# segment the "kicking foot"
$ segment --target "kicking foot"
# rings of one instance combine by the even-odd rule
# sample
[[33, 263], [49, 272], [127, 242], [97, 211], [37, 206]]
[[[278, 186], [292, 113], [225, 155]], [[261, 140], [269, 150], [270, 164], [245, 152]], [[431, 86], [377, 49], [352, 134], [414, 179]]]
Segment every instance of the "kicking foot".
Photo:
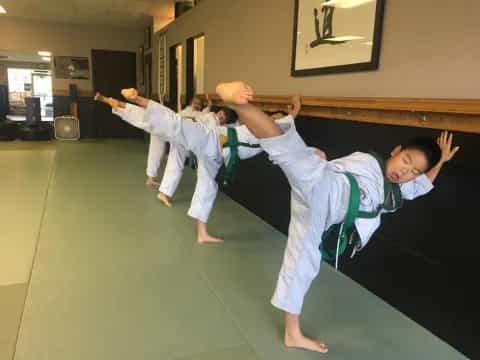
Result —
[[107, 101], [105, 97], [99, 92], [96, 92], [95, 96], [94, 97], [94, 101], [106, 102]]
[[172, 206], [171, 202], [170, 202], [168, 197], [163, 193], [162, 192], [158, 192], [157, 195], [157, 199], [163, 203], [166, 207], [171, 208]]
[[113, 98], [109, 97], [108, 98], [102, 95], [101, 93], [97, 92], [94, 98], [95, 101], [103, 102], [104, 103], [111, 106], [113, 108], [111, 109], [116, 109], [120, 107], [121, 107], [121, 102]]
[[301, 108], [301, 99], [299, 95], [296, 95], [292, 97], [291, 101], [291, 105], [289, 105], [289, 114], [295, 119], [297, 116]]
[[158, 182], [157, 183], [153, 177], [148, 177], [145, 185], [148, 187], [160, 186], [160, 184]]
[[125, 89], [122, 89], [121, 92], [122, 96], [126, 99], [132, 101], [134, 101], [138, 96], [138, 91], [134, 88], [129, 88]]
[[239, 105], [246, 104], [253, 99], [253, 90], [250, 86], [243, 82], [232, 82], [228, 83], [220, 83], [216, 88], [216, 93], [221, 97], [224, 102]]
[[208, 234], [198, 234], [197, 237], [197, 241], [199, 244], [216, 243], [222, 243], [225, 241], [222, 239], [213, 237]]
[[291, 336], [286, 334], [285, 337], [284, 342], [287, 347], [297, 348], [312, 351], [323, 353], [327, 353], [328, 349], [325, 344], [318, 339], [311, 339], [306, 337], [301, 334], [297, 336]]

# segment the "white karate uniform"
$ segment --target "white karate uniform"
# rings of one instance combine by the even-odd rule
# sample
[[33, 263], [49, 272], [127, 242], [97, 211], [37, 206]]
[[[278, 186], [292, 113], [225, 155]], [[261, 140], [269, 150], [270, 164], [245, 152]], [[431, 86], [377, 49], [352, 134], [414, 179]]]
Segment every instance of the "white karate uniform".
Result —
[[[235, 127], [237, 134], [238, 141], [241, 143], [245, 143], [251, 145], [260, 145], [260, 141], [255, 137], [245, 125], [238, 125], [238, 121]], [[239, 158], [243, 160], [251, 158], [263, 152], [262, 146], [254, 147], [239, 146], [238, 151]], [[275, 123], [281, 127], [284, 130], [288, 129], [294, 121], [292, 116], [288, 115], [280, 119], [275, 120]], [[225, 147], [222, 151], [222, 155], [224, 159], [224, 163], [227, 164], [230, 158], [230, 147]], [[224, 126], [219, 129], [219, 133], [227, 137], [228, 130], [228, 126]]]
[[[165, 170], [159, 190], [161, 192], [170, 197], [174, 194], [182, 177], [186, 159], [190, 149], [187, 149], [178, 144], [171, 144], [168, 158]], [[181, 112], [180, 111], [180, 116], [185, 117], [189, 117], [204, 125], [208, 128], [213, 130], [219, 125], [219, 121], [214, 113], [205, 111], [199, 112], [188, 107]]]
[[[374, 210], [384, 202], [383, 177], [381, 167], [372, 155], [358, 152], [345, 157], [331, 161], [326, 161], [315, 154], [315, 149], [307, 147], [296, 131], [294, 123], [282, 136], [259, 140], [272, 161], [280, 166], [287, 177], [292, 189], [291, 196], [291, 218], [289, 227], [288, 240], [272, 303], [275, 307], [293, 314], [300, 314], [305, 296], [312, 281], [320, 271], [321, 255], [319, 249], [323, 232], [332, 225], [343, 221], [347, 211], [350, 192], [350, 186], [347, 178], [343, 174], [346, 170], [354, 175], [359, 185], [361, 193], [360, 209], [366, 211]], [[423, 195], [432, 189], [433, 185], [424, 174], [411, 181], [400, 186], [403, 197], [410, 199]], [[355, 224], [363, 245], [367, 243], [373, 233], [380, 224], [380, 215], [373, 219], [356, 219]]]
[[151, 134], [159, 136], [162, 140], [181, 148], [191, 150], [196, 155], [198, 160], [197, 183], [188, 215], [203, 222], [207, 222], [209, 214], [215, 199], [218, 187], [215, 177], [222, 163], [220, 148], [218, 137], [217, 128], [209, 128], [201, 122], [196, 122], [182, 117], [166, 107], [153, 101], [149, 101], [146, 110], [131, 104], [126, 104], [126, 108], [118, 108], [112, 111], [124, 120], [137, 127]]
[[[165, 153], [166, 142], [161, 140], [158, 136], [151, 135], [150, 138], [147, 162], [147, 167], [146, 174], [150, 177], [156, 177], [162, 160]], [[184, 162], [188, 152], [182, 152], [182, 149], [173, 149], [173, 155], [171, 147], [170, 152], [172, 159], [169, 168], [167, 162], [167, 168], [171, 173], [171, 177], [169, 177], [164, 185], [166, 194], [172, 187], [176, 180], [178, 186], [178, 183], [181, 177]], [[208, 108], [205, 108], [204, 111], [200, 111], [194, 110], [192, 106], [188, 106], [180, 112], [180, 115], [185, 118], [189, 118], [194, 119], [203, 115], [207, 112]], [[182, 165], [180, 171], [173, 166], [178, 164], [183, 157]], [[180, 178], [178, 178], [178, 172], [180, 172]]]
[[210, 111], [209, 107], [205, 107], [202, 111], [194, 110], [192, 106], [190, 105], [187, 106], [178, 114], [185, 118], [189, 118], [195, 120], [200, 116], [206, 113], [209, 113]]
[[166, 142], [162, 140], [158, 136], [150, 135], [149, 147], [148, 151], [147, 162], [147, 166], [146, 173], [148, 177], [156, 178], [160, 165], [164, 155], [166, 146]]

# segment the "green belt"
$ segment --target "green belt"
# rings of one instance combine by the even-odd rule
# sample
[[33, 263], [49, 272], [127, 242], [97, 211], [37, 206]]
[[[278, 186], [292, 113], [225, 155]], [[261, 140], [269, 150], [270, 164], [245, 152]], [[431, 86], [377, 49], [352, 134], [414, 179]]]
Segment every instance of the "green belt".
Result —
[[[350, 241], [356, 247], [361, 247], [360, 239], [355, 231], [354, 225], [356, 218], [362, 218], [371, 219], [377, 217], [382, 210], [393, 211], [398, 209], [403, 206], [403, 200], [399, 185], [392, 183], [384, 177], [384, 203], [380, 205], [373, 212], [360, 211], [360, 190], [357, 182], [352, 173], [345, 172], [350, 185], [350, 193], [348, 207], [345, 218], [342, 223], [331, 225], [322, 235], [322, 242], [320, 246], [320, 250], [323, 258], [327, 261], [331, 261], [336, 258], [336, 268], [338, 265], [338, 257], [344, 253]], [[384, 175], [385, 172], [385, 164], [382, 158], [375, 153], [369, 153], [376, 158]], [[336, 240], [336, 246], [333, 248], [328, 246]]]
[[190, 151], [188, 156], [185, 161], [185, 166], [192, 168], [194, 170], [196, 170], [198, 166], [198, 162], [196, 157], [194, 153], [191, 151]]
[[250, 144], [238, 141], [238, 137], [236, 129], [230, 126], [227, 130], [227, 135], [228, 141], [222, 146], [230, 148], [230, 155], [229, 160], [226, 164], [222, 166], [217, 177], [217, 180], [222, 188], [224, 188], [231, 184], [234, 178], [234, 175], [237, 169], [240, 162], [239, 151], [239, 146], [254, 148], [258, 148], [261, 146], [258, 144]]
[[[345, 173], [350, 185], [350, 194], [347, 212], [342, 223], [333, 225], [326, 230], [322, 235], [322, 242], [320, 246], [320, 250], [324, 259], [330, 261], [343, 254], [347, 248], [350, 235], [354, 227], [355, 219], [359, 216], [360, 198], [360, 192], [358, 184], [354, 176], [350, 172]], [[327, 248], [327, 243], [330, 240], [336, 238], [337, 244], [335, 248]]]

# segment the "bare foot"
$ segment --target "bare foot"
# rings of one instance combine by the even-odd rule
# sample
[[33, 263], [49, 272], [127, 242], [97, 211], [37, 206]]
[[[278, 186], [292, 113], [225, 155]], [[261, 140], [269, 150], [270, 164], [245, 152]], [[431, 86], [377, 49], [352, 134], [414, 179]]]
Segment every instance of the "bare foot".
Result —
[[325, 344], [318, 339], [312, 339], [308, 338], [301, 334], [296, 336], [291, 336], [287, 334], [285, 336], [284, 342], [287, 347], [297, 348], [302, 349], [323, 353], [327, 353], [328, 349]]
[[95, 96], [94, 97], [94, 101], [97, 101], [106, 102], [106, 98], [99, 92], [96, 92]]
[[197, 236], [197, 241], [199, 244], [214, 243], [222, 243], [225, 241], [222, 239], [213, 237], [206, 233], [199, 233]]
[[291, 98], [291, 105], [289, 105], [289, 114], [294, 118], [296, 118], [301, 108], [301, 99], [299, 95], [296, 95]]
[[145, 185], [148, 187], [160, 186], [160, 184], [156, 181], [155, 180], [153, 177], [147, 177], [147, 180]]
[[172, 205], [169, 199], [164, 193], [160, 192], [158, 192], [157, 195], [157, 199], [163, 203], [166, 207], [171, 208], [172, 206]]
[[112, 109], [116, 110], [118, 108], [123, 108], [125, 107], [125, 103], [110, 97], [106, 97], [101, 94], [102, 93], [97, 92], [95, 96], [94, 95], [94, 100], [97, 101], [102, 102], [112, 107]]
[[216, 88], [216, 93], [221, 97], [224, 102], [239, 105], [246, 104], [253, 99], [253, 90], [250, 86], [243, 82], [232, 82], [228, 83], [220, 83]]
[[121, 93], [124, 98], [128, 100], [133, 101], [138, 97], [138, 93], [136, 89], [134, 88], [127, 88], [121, 90]]

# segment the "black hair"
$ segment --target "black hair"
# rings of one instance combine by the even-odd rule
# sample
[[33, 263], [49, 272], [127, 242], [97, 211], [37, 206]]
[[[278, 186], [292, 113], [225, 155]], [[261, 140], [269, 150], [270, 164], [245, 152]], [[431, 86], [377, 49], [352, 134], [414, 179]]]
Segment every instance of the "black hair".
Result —
[[191, 100], [187, 103], [190, 105], [192, 104], [193, 100], [197, 99], [198, 101], [199, 99], [202, 104], [203, 106], [203, 101], [201, 97], [197, 95], [193, 95], [190, 99]]
[[238, 118], [238, 116], [236, 112], [230, 108], [226, 107], [221, 107], [216, 111], [223, 111], [225, 114], [226, 121], [224, 122], [227, 124], [231, 124], [236, 122]]
[[216, 113], [221, 110], [222, 110], [222, 107], [218, 105], [211, 105], [210, 108], [210, 112]]
[[427, 171], [436, 165], [439, 161], [441, 157], [441, 150], [434, 138], [426, 137], [416, 137], [412, 138], [402, 145], [402, 149], [414, 149], [420, 151], [424, 154], [426, 158], [428, 163], [428, 167]]

